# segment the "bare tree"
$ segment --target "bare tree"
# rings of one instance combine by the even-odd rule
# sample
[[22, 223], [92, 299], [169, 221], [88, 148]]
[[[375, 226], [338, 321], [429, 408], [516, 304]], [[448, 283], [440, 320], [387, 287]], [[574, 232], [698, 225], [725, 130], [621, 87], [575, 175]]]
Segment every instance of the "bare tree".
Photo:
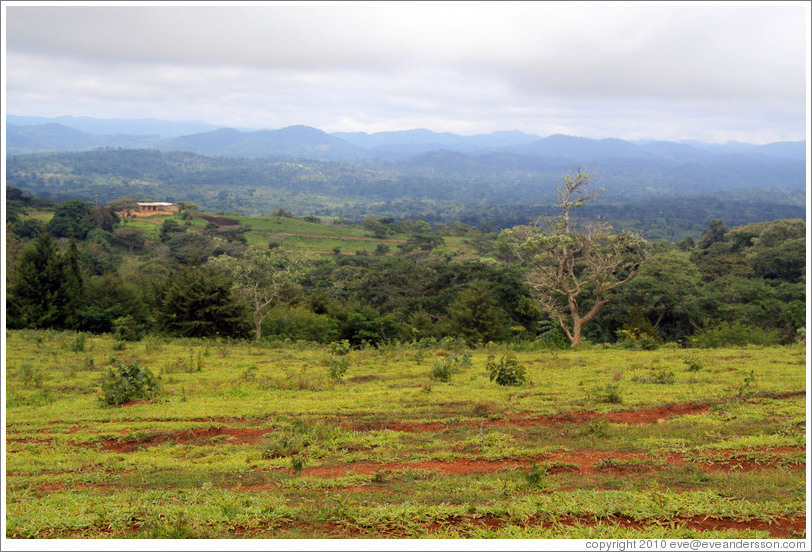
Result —
[[503, 232], [503, 239], [510, 243], [519, 259], [529, 268], [526, 280], [541, 309], [557, 323], [574, 347], [581, 343], [583, 327], [611, 300], [611, 291], [634, 277], [640, 263], [646, 256], [646, 243], [640, 236], [629, 233], [612, 234], [610, 226], [594, 222], [576, 224], [571, 211], [596, 198], [600, 191], [592, 188], [592, 175], [580, 170], [564, 176], [564, 184], [558, 188], [558, 203], [562, 212], [558, 216], [541, 218], [532, 226], [519, 226]]

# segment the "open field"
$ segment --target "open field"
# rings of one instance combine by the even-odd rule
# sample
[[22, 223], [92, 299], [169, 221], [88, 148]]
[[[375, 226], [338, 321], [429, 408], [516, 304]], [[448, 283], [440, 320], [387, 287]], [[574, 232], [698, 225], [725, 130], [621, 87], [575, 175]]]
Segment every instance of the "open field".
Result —
[[[8, 538], [739, 538], [804, 538], [806, 534], [806, 355], [803, 347], [636, 351], [598, 347], [572, 351], [515, 351], [529, 381], [524, 386], [500, 386], [490, 380], [485, 365], [490, 354], [498, 359], [512, 352], [498, 345], [470, 350], [455, 342], [355, 350], [343, 357], [348, 368], [340, 379], [329, 376], [337, 358], [328, 348], [298, 343], [259, 344], [149, 337], [137, 343], [116, 343], [111, 337], [47, 331], [7, 331], [6, 517]], [[134, 361], [161, 377], [161, 393], [153, 399], [110, 408], [100, 403], [99, 380], [116, 361]], [[447, 383], [432, 379], [431, 371], [453, 353], [460, 360]]]

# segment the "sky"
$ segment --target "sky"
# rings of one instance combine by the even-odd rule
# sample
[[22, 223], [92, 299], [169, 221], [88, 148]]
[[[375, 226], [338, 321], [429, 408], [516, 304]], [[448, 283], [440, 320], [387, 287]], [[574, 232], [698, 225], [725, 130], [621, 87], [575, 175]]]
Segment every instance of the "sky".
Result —
[[463, 134], [516, 130], [543, 136], [559, 133], [594, 138], [767, 142], [807, 139], [810, 36], [810, 2], [711, 3], [503, 2], [258, 2], [215, 4], [150, 2], [73, 4], [36, 2], [4, 2], [4, 112], [16, 115], [191, 120], [244, 129], [273, 129], [303, 124], [329, 132], [377, 132], [420, 128]]

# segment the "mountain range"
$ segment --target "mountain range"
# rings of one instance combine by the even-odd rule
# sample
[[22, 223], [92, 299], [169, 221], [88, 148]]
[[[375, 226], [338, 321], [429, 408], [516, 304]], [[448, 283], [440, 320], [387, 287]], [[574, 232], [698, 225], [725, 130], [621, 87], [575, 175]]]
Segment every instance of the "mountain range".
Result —
[[455, 152], [469, 156], [501, 154], [513, 157], [513, 161], [521, 161], [520, 157], [566, 160], [579, 164], [600, 162], [610, 159], [631, 159], [640, 161], [695, 162], [721, 155], [757, 156], [802, 161], [806, 160], [806, 141], [780, 142], [763, 145], [736, 143], [715, 144], [656, 141], [628, 141], [617, 139], [592, 139], [561, 135], [542, 137], [517, 131], [504, 131], [468, 136], [450, 133], [440, 133], [425, 129], [374, 133], [354, 132], [327, 133], [315, 128], [301, 125], [272, 130], [241, 130], [230, 128], [216, 128], [202, 123], [149, 120], [107, 120], [82, 117], [64, 117], [52, 119], [8, 115], [6, 126], [6, 155], [47, 152], [84, 151], [102, 148], [151, 149], [186, 152], [209, 156], [241, 158], [296, 158], [326, 161], [349, 161], [372, 160], [399, 161], [437, 151]]

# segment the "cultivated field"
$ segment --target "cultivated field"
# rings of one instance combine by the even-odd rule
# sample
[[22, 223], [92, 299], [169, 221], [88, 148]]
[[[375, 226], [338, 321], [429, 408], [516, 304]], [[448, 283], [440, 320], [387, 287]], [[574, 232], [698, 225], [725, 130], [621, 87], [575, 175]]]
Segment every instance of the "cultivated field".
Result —
[[[490, 380], [485, 363], [512, 353], [498, 346], [469, 349], [455, 343], [354, 350], [341, 357], [329, 348], [293, 343], [272, 345], [154, 338], [135, 343], [116, 343], [111, 337], [42, 331], [8, 331], [6, 384], [7, 538], [470, 538], [803, 538], [806, 524], [806, 355], [803, 347], [636, 351], [595, 347], [574, 351], [515, 351], [528, 380], [524, 386], [501, 386]], [[153, 399], [111, 407], [100, 404], [99, 381], [114, 362], [134, 361], [161, 377], [161, 393]], [[454, 368], [447, 383], [431, 378], [431, 372], [444, 365]]]

